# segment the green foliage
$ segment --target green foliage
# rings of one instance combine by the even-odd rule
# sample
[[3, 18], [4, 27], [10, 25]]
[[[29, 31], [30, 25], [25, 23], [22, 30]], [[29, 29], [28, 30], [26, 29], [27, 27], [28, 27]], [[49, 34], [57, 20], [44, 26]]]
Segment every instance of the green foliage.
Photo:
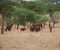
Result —
[[[30, 2], [23, 1], [23, 2], [19, 3], [20, 5], [17, 6], [17, 7], [15, 7], [17, 3], [17, 2], [15, 3], [15, 1], [7, 0], [4, 1], [4, 0], [0, 0], [0, 12], [2, 15], [4, 15], [5, 18], [5, 21], [7, 21], [11, 23], [13, 21], [13, 23], [16, 23], [17, 24], [25, 25], [26, 22], [36, 23], [35, 22], [43, 22], [48, 20], [48, 17], [43, 17], [43, 16], [41, 16], [40, 14], [49, 13], [53, 14], [55, 11], [59, 11], [60, 10], [60, 6], [58, 6], [53, 4], [48, 4], [47, 6], [46, 4], [36, 1], [33, 2], [31, 0]], [[11, 18], [10, 18], [12, 14], [14, 18], [12, 21]], [[16, 0], [17, 1], [17, 0]], [[18, 8], [17, 8], [18, 7]], [[13, 13], [12, 12], [13, 12]], [[11, 21], [11, 22], [10, 21]]]
[[42, 16], [40, 19], [41, 22], [45, 22], [49, 20], [50, 19], [46, 16]]
[[53, 4], [49, 4], [45, 6], [47, 6], [46, 10], [47, 9], [46, 11], [49, 13], [53, 13], [52, 14], [57, 11], [60, 11], [60, 6], [58, 5]]
[[41, 15], [37, 14], [36, 14], [35, 13], [36, 22], [42, 22], [40, 21]]
[[39, 15], [37, 14], [36, 18], [36, 22], [45, 22], [49, 20], [50, 19], [46, 16]]
[[[19, 7], [26, 8], [26, 9], [34, 11], [35, 13], [42, 14], [50, 12], [48, 11], [50, 10], [55, 11], [59, 11], [60, 10], [60, 6], [59, 5], [51, 4], [46, 3], [48, 4], [46, 4], [39, 1], [32, 1], [34, 2], [30, 1], [29, 2], [27, 1], [23, 1], [22, 4], [21, 2]], [[50, 2], [50, 1], [49, 0], [49, 2]]]
[[5, 18], [3, 20], [8, 23], [11, 23], [12, 22], [11, 17], [10, 19], [12, 12], [16, 9], [13, 7], [17, 5], [16, 4], [14, 1], [10, 0], [0, 0], [0, 14]]
[[[0, 0], [0, 13], [4, 13], [3, 14], [7, 12], [8, 11], [13, 11], [15, 4], [16, 3], [10, 0]], [[2, 11], [4, 12], [1, 12]]]
[[18, 21], [16, 22], [22, 25], [23, 25], [27, 22], [32, 22], [33, 24], [36, 20], [34, 16], [35, 14], [33, 11], [21, 8], [18, 8], [11, 14], [16, 17], [13, 17]]
[[4, 22], [5, 20], [5, 23], [9, 23], [12, 24], [13, 22], [14, 21], [10, 18], [5, 18]]
[[31, 0], [30, 2], [26, 1], [28, 2], [24, 1], [20, 6], [20, 7], [25, 8], [29, 10], [31, 10], [35, 12], [36, 13], [41, 14], [39, 13], [44, 13], [45, 11], [46, 5], [43, 3], [36, 1], [32, 2]]

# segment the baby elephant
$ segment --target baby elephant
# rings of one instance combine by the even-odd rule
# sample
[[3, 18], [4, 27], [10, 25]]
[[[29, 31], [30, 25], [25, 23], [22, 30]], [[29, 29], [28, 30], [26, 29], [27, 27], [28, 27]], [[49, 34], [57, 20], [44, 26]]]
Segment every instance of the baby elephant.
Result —
[[21, 31], [25, 31], [27, 29], [25, 28], [21, 28]]

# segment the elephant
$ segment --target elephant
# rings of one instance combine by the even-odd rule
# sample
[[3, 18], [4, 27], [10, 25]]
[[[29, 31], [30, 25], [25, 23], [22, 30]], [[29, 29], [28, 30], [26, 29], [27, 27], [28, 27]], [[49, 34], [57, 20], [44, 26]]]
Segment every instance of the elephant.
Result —
[[6, 30], [11, 31], [11, 29], [13, 25], [14, 24], [7, 24], [6, 29], [5, 27], [5, 31], [8, 31]]
[[21, 28], [21, 31], [25, 31], [27, 29], [25, 28]]
[[34, 31], [39, 32], [37, 31], [41, 30], [42, 26], [42, 23], [35, 23], [31, 25], [30, 30], [30, 31]]

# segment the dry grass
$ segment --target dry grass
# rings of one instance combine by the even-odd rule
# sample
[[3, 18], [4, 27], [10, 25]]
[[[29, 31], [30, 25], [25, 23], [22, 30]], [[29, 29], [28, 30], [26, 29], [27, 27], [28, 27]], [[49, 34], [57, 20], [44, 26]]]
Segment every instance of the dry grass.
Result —
[[6, 34], [0, 34], [0, 50], [60, 50], [60, 24], [57, 24], [55, 28], [54, 28], [52, 33], [50, 33], [48, 27], [45, 28], [39, 32], [30, 32], [30, 31], [28, 28], [27, 30], [23, 32], [24, 31], [20, 31], [20, 29], [18, 30], [14, 29], [10, 32], [8, 31], [4, 33]]

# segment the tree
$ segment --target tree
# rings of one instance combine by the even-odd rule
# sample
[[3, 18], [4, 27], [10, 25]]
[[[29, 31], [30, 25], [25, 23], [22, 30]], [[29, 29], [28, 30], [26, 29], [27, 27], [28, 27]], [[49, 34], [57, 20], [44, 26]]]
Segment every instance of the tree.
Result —
[[4, 34], [4, 23], [5, 15], [8, 15], [8, 12], [10, 14], [14, 9], [15, 4], [16, 3], [10, 0], [0, 0], [0, 13], [2, 16], [2, 21], [1, 25], [2, 23], [1, 30], [1, 34]]
[[34, 11], [34, 12], [39, 14], [43, 14], [46, 10], [45, 8], [46, 8], [45, 4], [37, 1], [28, 1], [30, 2], [26, 1], [23, 1], [20, 5], [19, 7], [26, 8], [26, 9]]
[[[36, 22], [35, 13], [33, 11], [22, 8], [16, 8], [16, 10], [11, 14], [14, 16], [14, 20], [17, 22], [14, 23], [19, 24], [25, 26], [26, 22], [28, 22], [32, 23]], [[19, 26], [18, 24], [17, 27]]]

